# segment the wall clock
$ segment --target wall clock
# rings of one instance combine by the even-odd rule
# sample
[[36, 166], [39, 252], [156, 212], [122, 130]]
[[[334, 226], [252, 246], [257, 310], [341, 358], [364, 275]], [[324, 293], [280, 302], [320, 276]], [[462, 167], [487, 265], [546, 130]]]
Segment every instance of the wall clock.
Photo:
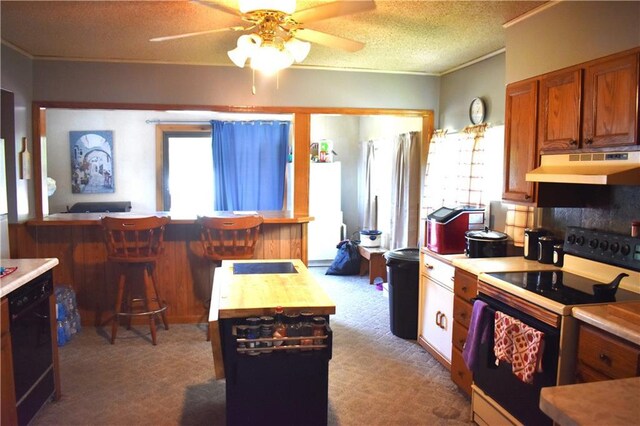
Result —
[[485, 105], [484, 101], [480, 98], [476, 96], [471, 102], [469, 109], [469, 115], [471, 123], [475, 125], [482, 123], [484, 121], [486, 112]]

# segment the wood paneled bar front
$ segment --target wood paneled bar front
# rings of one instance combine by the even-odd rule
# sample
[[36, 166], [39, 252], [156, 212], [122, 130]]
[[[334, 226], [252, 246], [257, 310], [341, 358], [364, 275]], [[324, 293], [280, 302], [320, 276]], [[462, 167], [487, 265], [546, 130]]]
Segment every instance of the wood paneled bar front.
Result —
[[[74, 289], [83, 325], [104, 325], [112, 317], [116, 293], [117, 266], [108, 263], [101, 220], [104, 215], [136, 217], [167, 214], [166, 212], [146, 213], [63, 213], [30, 220], [23, 224], [11, 226], [12, 237], [19, 242], [19, 257], [54, 257], [59, 259], [59, 265], [54, 271], [54, 281], [59, 285], [69, 285]], [[203, 323], [207, 321], [208, 310], [206, 305], [211, 293], [214, 268], [211, 262], [202, 256], [199, 227], [195, 222], [195, 217], [173, 217], [165, 230], [164, 251], [157, 266], [160, 295], [168, 304], [167, 315], [170, 323]], [[254, 257], [258, 259], [298, 259], [307, 264], [307, 226], [312, 217], [297, 215], [287, 211], [261, 211], [264, 221]], [[215, 214], [230, 214], [223, 211]]]

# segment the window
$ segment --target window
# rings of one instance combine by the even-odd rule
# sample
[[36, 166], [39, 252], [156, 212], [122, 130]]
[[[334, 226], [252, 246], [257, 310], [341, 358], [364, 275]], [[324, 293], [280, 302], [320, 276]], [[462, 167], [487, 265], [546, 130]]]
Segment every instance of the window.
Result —
[[204, 214], [213, 210], [214, 201], [214, 181], [211, 136], [210, 132], [195, 131], [187, 132], [165, 132], [163, 138], [163, 210], [175, 214]]

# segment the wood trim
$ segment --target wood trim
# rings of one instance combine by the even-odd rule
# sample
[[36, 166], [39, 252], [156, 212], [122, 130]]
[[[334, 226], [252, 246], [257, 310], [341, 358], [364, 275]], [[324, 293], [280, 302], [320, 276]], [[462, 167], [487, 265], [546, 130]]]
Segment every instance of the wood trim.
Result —
[[419, 345], [423, 348], [448, 370], [451, 371], [451, 362], [446, 359], [433, 347], [421, 336], [418, 336], [418, 341]]
[[354, 115], [391, 115], [414, 116], [423, 116], [427, 114], [433, 115], [433, 110], [407, 109], [363, 108], [305, 107], [281, 106], [251, 106], [205, 105], [165, 104], [125, 103], [89, 102], [43, 101], [36, 101], [32, 103], [39, 108], [94, 109], [118, 109], [163, 111], [164, 110], [195, 110], [219, 112], [288, 114], [304, 113], [309, 114], [331, 114]]
[[48, 213], [48, 198], [43, 190], [43, 184], [46, 178], [43, 174], [43, 163], [42, 159], [46, 152], [46, 117], [43, 109], [39, 107], [34, 103], [32, 107], [32, 168], [33, 172], [32, 176], [34, 189], [35, 209], [35, 217], [41, 218]]
[[[421, 175], [420, 182], [420, 203], [421, 204], [423, 190], [425, 186], [425, 175], [430, 143], [434, 129], [434, 115], [430, 110], [422, 116], [421, 145], [421, 152], [420, 171]], [[421, 219], [423, 205], [419, 205], [418, 218], [418, 241], [420, 246], [423, 247], [427, 245], [426, 236], [425, 221]]]
[[310, 113], [296, 113], [294, 116], [294, 180], [294, 214], [301, 215], [309, 215], [309, 186], [310, 164]]

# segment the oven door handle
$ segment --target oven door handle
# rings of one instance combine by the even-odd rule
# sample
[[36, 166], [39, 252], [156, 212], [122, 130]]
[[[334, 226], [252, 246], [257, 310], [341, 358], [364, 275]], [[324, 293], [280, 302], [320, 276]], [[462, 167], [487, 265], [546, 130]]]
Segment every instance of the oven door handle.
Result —
[[554, 313], [516, 296], [511, 295], [492, 286], [481, 281], [478, 281], [478, 297], [486, 302], [490, 303], [490, 301], [485, 300], [485, 296], [502, 303], [505, 307], [498, 307], [498, 310], [503, 311], [516, 319], [521, 312], [532, 318], [536, 321], [542, 323], [541, 327], [547, 326], [557, 330], [560, 327], [561, 317]]

